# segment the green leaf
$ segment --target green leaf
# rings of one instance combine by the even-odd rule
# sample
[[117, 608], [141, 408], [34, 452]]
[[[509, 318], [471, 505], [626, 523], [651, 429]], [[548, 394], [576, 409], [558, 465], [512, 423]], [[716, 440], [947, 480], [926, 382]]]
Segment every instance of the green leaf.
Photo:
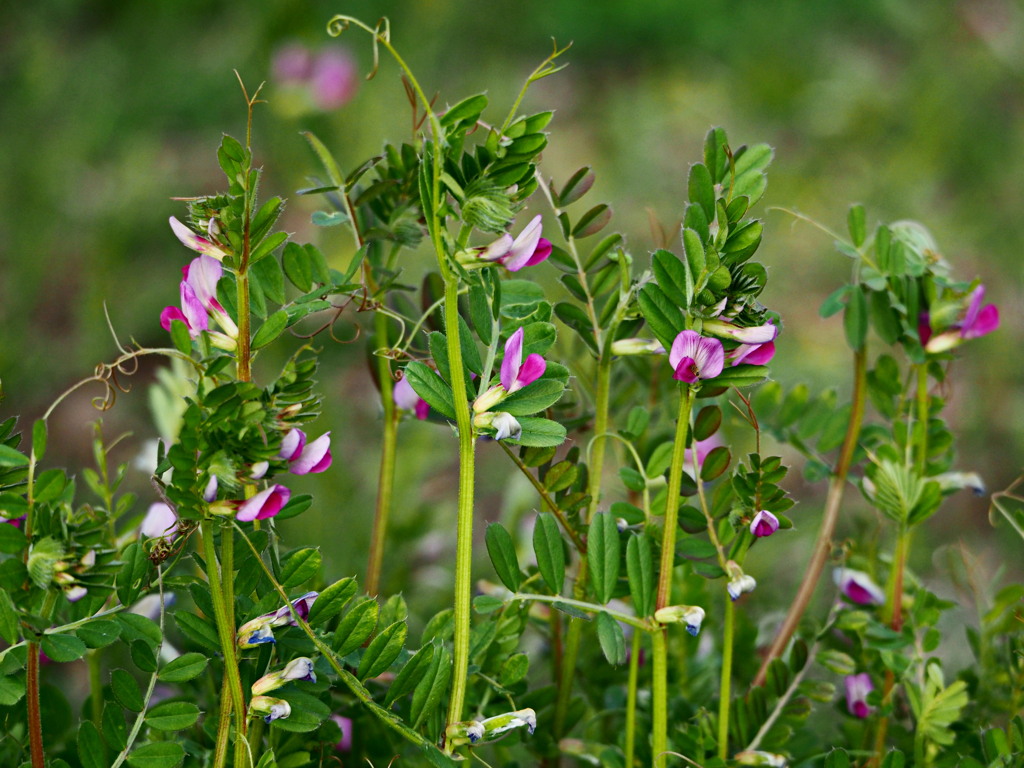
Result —
[[121, 627], [116, 621], [98, 619], [78, 627], [75, 631], [76, 635], [90, 648], [100, 648], [111, 644], [120, 637]]
[[76, 636], [68, 634], [44, 634], [40, 644], [43, 651], [49, 658], [56, 662], [70, 662], [82, 657], [87, 651], [86, 645]]
[[286, 296], [282, 271], [280, 265], [276, 259], [264, 259], [252, 265], [251, 270], [258, 279], [266, 296], [279, 305], [286, 303]]
[[[291, 707], [291, 713], [288, 718], [279, 719], [272, 722], [272, 727], [283, 731], [299, 733], [307, 733], [316, 729], [331, 715], [330, 708], [315, 696], [296, 690], [289, 690], [281, 694], [281, 698], [287, 700]], [[303, 767], [309, 763], [303, 762]], [[283, 758], [279, 764], [284, 762]]]
[[11, 598], [9, 593], [5, 590], [0, 590], [0, 637], [9, 645], [14, 645], [17, 641], [20, 635], [17, 609]]
[[283, 562], [280, 577], [281, 586], [287, 589], [298, 587], [316, 576], [320, 570], [322, 562], [322, 557], [318, 548], [303, 548], [288, 555]]
[[514, 592], [518, 590], [522, 577], [511, 536], [501, 524], [496, 522], [489, 525], [486, 530], [485, 541], [488, 554], [500, 580], [508, 589]]
[[434, 409], [447, 418], [455, 419], [455, 410], [452, 391], [449, 385], [435, 372], [423, 363], [418, 361], [412, 361], [405, 368], [405, 376], [416, 393]]
[[195, 704], [187, 701], [166, 701], [158, 704], [146, 713], [145, 722], [152, 728], [162, 731], [179, 731], [189, 728], [197, 722], [201, 712]]
[[418, 728], [425, 717], [433, 712], [438, 706], [447, 690], [452, 668], [452, 656], [442, 645], [437, 645], [431, 664], [427, 672], [416, 687], [413, 694], [409, 719], [413, 728]]
[[507, 396], [494, 408], [516, 416], [528, 416], [547, 409], [559, 400], [566, 389], [560, 381], [546, 378], [541, 378]]
[[22, 531], [18, 526], [12, 525], [5, 521], [0, 523], [0, 553], [13, 554], [17, 554], [23, 551], [28, 543], [27, 539]]
[[114, 669], [111, 675], [111, 689], [115, 699], [121, 706], [133, 712], [141, 712], [144, 707], [144, 701], [142, 693], [134, 677], [124, 669]]
[[572, 231], [572, 237], [578, 239], [582, 239], [595, 234], [605, 227], [610, 221], [612, 214], [611, 208], [606, 204], [602, 203], [595, 206], [582, 215]]
[[354, 605], [340, 622], [334, 634], [332, 645], [339, 656], [343, 657], [362, 646], [364, 642], [372, 633], [376, 626], [379, 610], [377, 602], [372, 598], [367, 597]]
[[684, 329], [682, 314], [678, 306], [674, 304], [660, 287], [649, 282], [641, 290], [638, 296], [638, 304], [644, 317], [657, 339], [666, 349], [670, 348], [677, 335]]
[[691, 166], [688, 181], [688, 195], [691, 202], [698, 203], [709, 221], [715, 217], [715, 195], [714, 186], [708, 168], [700, 162]]
[[317, 155], [327, 174], [328, 179], [334, 187], [341, 188], [344, 183], [344, 178], [335, 160], [325, 145], [311, 132], [301, 132]]
[[488, 97], [484, 94], [477, 94], [461, 101], [444, 112], [440, 119], [441, 125], [445, 127], [455, 126], [463, 123], [471, 125], [477, 121], [488, 104]]
[[598, 602], [604, 604], [608, 602], [614, 592], [618, 577], [620, 550], [620, 539], [615, 519], [606, 512], [596, 513], [591, 522], [587, 543], [591, 582]]
[[621, 627], [618, 622], [605, 611], [601, 611], [597, 616], [596, 623], [599, 642], [604, 655], [610, 664], [617, 666], [624, 663], [626, 658], [625, 638]]
[[571, 176], [557, 196], [560, 207], [565, 207], [577, 201], [589, 191], [593, 185], [595, 180], [595, 176], [590, 167], [588, 166], [580, 169]]
[[354, 577], [346, 577], [337, 581], [321, 591], [310, 609], [307, 622], [311, 627], [326, 623], [339, 613], [357, 592], [358, 585]]
[[34, 422], [33, 426], [32, 453], [37, 461], [41, 460], [45, 454], [47, 445], [47, 427], [46, 423], [43, 419], [39, 419]]
[[848, 227], [852, 242], [855, 247], [860, 248], [864, 243], [866, 239], [866, 231], [865, 210], [863, 205], [857, 204], [851, 206], [848, 212]]
[[375, 677], [387, 670], [396, 659], [403, 649], [407, 632], [407, 625], [405, 620], [395, 622], [389, 626], [375, 638], [366, 649], [359, 663], [357, 677], [362, 681]]
[[499, 678], [499, 682], [506, 687], [513, 685], [523, 679], [526, 675], [529, 669], [529, 657], [524, 653], [517, 653], [506, 658], [502, 664]]
[[187, 325], [179, 319], [173, 319], [171, 322], [171, 327], [170, 331], [172, 342], [176, 348], [186, 356], [190, 356], [192, 349], [192, 339]]
[[309, 254], [299, 244], [292, 242], [287, 245], [282, 254], [282, 263], [284, 274], [300, 291], [307, 292], [311, 290], [313, 283], [313, 266]]
[[[652, 479], [664, 474], [670, 466], [674, 449], [674, 444], [671, 440], [659, 444], [652, 452], [647, 462], [645, 470], [647, 477]], [[640, 485], [639, 490], [643, 490], [645, 485]]]
[[723, 386], [742, 387], [752, 386], [763, 382], [767, 377], [770, 369], [763, 365], [755, 365], [741, 364], [727, 368], [717, 377], [708, 381], [706, 386], [715, 387]]
[[549, 513], [544, 512], [539, 514], [536, 519], [533, 533], [533, 545], [539, 570], [544, 581], [550, 590], [556, 595], [560, 594], [563, 587], [566, 567], [563, 543], [556, 519]]
[[708, 439], [716, 433], [721, 425], [723, 416], [721, 408], [716, 405], [710, 405], [701, 409], [694, 422], [693, 431], [693, 439], [697, 441], [703, 441]]
[[435, 644], [429, 644], [420, 648], [405, 664], [392, 682], [385, 699], [385, 707], [390, 707], [392, 703], [400, 697], [412, 691], [427, 674], [431, 667], [435, 651]]
[[692, 301], [694, 292], [694, 285], [687, 265], [672, 253], [665, 250], [657, 250], [652, 258], [652, 268], [658, 284], [665, 293], [668, 298], [678, 306], [688, 307]]
[[194, 614], [181, 611], [176, 611], [173, 616], [175, 622], [183, 634], [196, 644], [210, 651], [220, 652], [220, 644], [217, 630], [210, 622]]
[[254, 350], [259, 349], [269, 344], [281, 335], [288, 325], [289, 317], [288, 312], [282, 309], [271, 314], [258, 330], [252, 339], [251, 346]]
[[77, 752], [83, 768], [109, 768], [110, 764], [107, 759], [106, 748], [96, 725], [91, 720], [83, 720], [79, 728], [77, 739]]
[[727, 470], [731, 460], [731, 454], [729, 450], [726, 446], [717, 446], [710, 451], [706, 456], [700, 471], [702, 481], [706, 482], [710, 482], [722, 475]]
[[642, 617], [649, 616], [653, 611], [654, 606], [655, 588], [654, 569], [650, 541], [644, 533], [631, 535], [627, 544], [626, 564], [631, 596], [637, 616]]
[[184, 748], [178, 743], [165, 741], [145, 744], [129, 753], [127, 760], [128, 765], [134, 768], [173, 768], [181, 764], [185, 756]]
[[26, 690], [25, 680], [23, 675], [0, 675], [0, 706], [12, 706], [18, 702], [25, 694]]
[[168, 682], [184, 682], [198, 677], [207, 667], [208, 659], [206, 655], [194, 652], [190, 652], [176, 658], [169, 662], [160, 669], [158, 676], [161, 681]]
[[545, 418], [533, 417], [520, 417], [518, 420], [522, 429], [520, 437], [515, 440], [509, 438], [504, 442], [530, 447], [544, 448], [560, 446], [566, 439], [566, 429], [562, 424]]
[[853, 351], [859, 351], [864, 345], [868, 328], [868, 306], [865, 290], [861, 285], [850, 287], [846, 308], [843, 316], [844, 330], [848, 344]]

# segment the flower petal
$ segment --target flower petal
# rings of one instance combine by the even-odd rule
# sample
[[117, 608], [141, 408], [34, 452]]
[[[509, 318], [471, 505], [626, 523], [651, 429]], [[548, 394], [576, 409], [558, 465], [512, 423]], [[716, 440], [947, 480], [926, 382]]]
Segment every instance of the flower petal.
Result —
[[209, 326], [206, 309], [195, 293], [191, 285], [184, 280], [180, 285], [180, 295], [182, 310], [190, 328], [191, 336], [196, 337], [200, 331], [207, 330]]
[[144, 536], [153, 538], [164, 537], [172, 538], [176, 535], [178, 518], [175, 512], [168, 504], [161, 502], [151, 504], [139, 528], [140, 533]]
[[169, 222], [174, 233], [185, 246], [200, 253], [205, 254], [218, 260], [221, 260], [228, 254], [220, 248], [210, 241], [200, 236], [179, 221], [174, 217], [170, 217]]
[[769, 322], [759, 326], [741, 327], [721, 320], [705, 320], [703, 324], [703, 331], [710, 334], [727, 338], [746, 344], [761, 344], [774, 341], [778, 334], [778, 329], [773, 323]]
[[239, 508], [236, 514], [236, 519], [245, 522], [273, 517], [283, 508], [290, 498], [290, 489], [280, 485], [275, 485], [258, 493], [243, 503]]
[[528, 385], [540, 378], [546, 370], [546, 361], [540, 354], [534, 353], [527, 356], [516, 377], [513, 389], [519, 389]]
[[540, 263], [546, 260], [552, 254], [553, 246], [550, 241], [542, 237], [539, 241], [537, 246], [532, 255], [524, 266], [529, 267]]
[[524, 330], [521, 326], [516, 332], [512, 334], [506, 342], [504, 348], [504, 355], [501, 366], [500, 375], [500, 382], [507, 392], [512, 391], [522, 364], [522, 351], [524, 336]]
[[677, 369], [680, 363], [684, 358], [688, 358], [692, 361], [695, 357], [696, 353], [697, 344], [700, 338], [699, 334], [691, 330], [684, 330], [677, 335], [673, 342], [669, 355], [669, 362], [673, 369]]
[[990, 304], [982, 308], [976, 315], [973, 323], [969, 327], [966, 322], [961, 334], [965, 338], [976, 338], [989, 333], [997, 329], [1000, 323], [1000, 318], [998, 308], [994, 305]]
[[278, 454], [278, 458], [288, 461], [294, 461], [302, 452], [306, 443], [306, 434], [300, 429], [292, 429], [283, 436], [280, 449]]
[[169, 332], [171, 329], [171, 324], [173, 320], [178, 320], [184, 323], [188, 327], [188, 320], [178, 307], [169, 306], [164, 308], [160, 315], [160, 323], [162, 328]]
[[322, 472], [330, 466], [332, 461], [330, 450], [330, 431], [305, 446], [298, 458], [293, 461], [290, 467], [291, 473], [299, 475]]
[[539, 213], [529, 222], [515, 239], [507, 254], [501, 260], [502, 264], [511, 271], [517, 271], [525, 267], [537, 249], [541, 238], [541, 217]]
[[209, 308], [212, 302], [216, 302], [216, 290], [217, 284], [223, 274], [223, 269], [220, 262], [208, 255], [202, 255], [190, 262], [186, 281], [193, 289], [196, 296], [205, 308]]

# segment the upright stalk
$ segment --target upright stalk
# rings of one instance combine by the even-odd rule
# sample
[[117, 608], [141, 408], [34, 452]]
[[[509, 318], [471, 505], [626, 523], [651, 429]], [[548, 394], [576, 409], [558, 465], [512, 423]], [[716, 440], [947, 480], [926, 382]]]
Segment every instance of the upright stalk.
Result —
[[[397, 442], [398, 414], [393, 395], [394, 383], [391, 376], [390, 360], [381, 354], [378, 358], [378, 374], [383, 412], [383, 435], [377, 499], [365, 585], [366, 594], [378, 595], [383, 557], [393, 493]], [[387, 317], [382, 312], [378, 312], [375, 319], [376, 331], [376, 342], [380, 348], [387, 348], [389, 344], [388, 338]]]
[[438, 261], [445, 266], [445, 321], [449, 362], [459, 442], [459, 483], [454, 612], [454, 663], [452, 689], [447, 716], [448, 725], [460, 721], [462, 717], [468, 673], [471, 611], [472, 545], [475, 457], [475, 444], [465, 383], [459, 333], [457, 296], [458, 292], [457, 276], [448, 269], [443, 251], [438, 250]]
[[854, 353], [854, 386], [852, 396], [852, 409], [843, 444], [833, 472], [826, 500], [823, 519], [811, 558], [797, 594], [753, 681], [752, 686], [764, 685], [768, 667], [772, 660], [781, 656], [795, 632], [804, 613], [812, 598], [828, 557], [845, 490], [846, 480], [858, 439], [866, 401], [866, 348], [862, 348]]
[[720, 697], [718, 721], [718, 757], [724, 761], [728, 755], [729, 718], [731, 698], [731, 681], [734, 639], [735, 607], [731, 599], [727, 596], [725, 602], [721, 677], [720, 684]]
[[[26, 698], [32, 768], [45, 768], [45, 755], [43, 746], [39, 691], [40, 693], [39, 671], [40, 643], [31, 640], [27, 645]], [[49, 620], [55, 604], [57, 595], [56, 591], [51, 589], [46, 594], [40, 615]]]
[[[227, 570], [228, 563], [223, 563], [219, 566], [214, 540], [214, 521], [205, 518], [200, 524], [203, 548], [214, 613], [215, 622], [223, 656], [224, 672], [235, 720], [236, 735], [245, 737], [247, 727], [244, 698], [241, 683], [236, 650], [235, 626], [231, 616], [234, 610], [228, 611], [223, 583], [231, 575]], [[222, 531], [222, 555], [227, 554], [229, 559], [233, 557], [233, 544], [224, 545], [224, 538], [233, 539], [233, 532], [230, 528]], [[244, 765], [244, 750], [240, 750], [236, 742], [235, 757], [235, 766]], [[222, 709], [222, 728], [227, 711]], [[214, 768], [222, 768], [223, 763], [215, 764]]]
[[628, 677], [625, 725], [625, 768], [634, 768], [636, 716], [639, 658], [641, 651], [641, 642], [642, 634], [638, 629], [633, 631]]
[[[680, 394], [676, 428], [666, 501], [656, 607], [656, 611], [670, 604], [675, 555], [675, 547], [682, 476], [690, 416], [693, 398], [693, 390], [685, 384]], [[655, 767], [661, 764], [659, 756], [667, 750], [668, 711], [667, 696], [667, 630], [662, 627], [652, 630], [652, 747]]]

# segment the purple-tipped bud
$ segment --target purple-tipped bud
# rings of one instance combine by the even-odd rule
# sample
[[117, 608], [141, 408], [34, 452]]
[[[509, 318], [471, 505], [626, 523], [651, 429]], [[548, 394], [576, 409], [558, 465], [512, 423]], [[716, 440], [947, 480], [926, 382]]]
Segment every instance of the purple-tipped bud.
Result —
[[218, 479], [216, 475], [211, 475], [203, 492], [203, 498], [205, 502], [210, 503], [214, 502], [217, 498], [219, 483]]
[[330, 433], [329, 431], [312, 442], [304, 446], [299, 455], [293, 459], [290, 468], [291, 473], [299, 475], [322, 472], [329, 468], [332, 462], [332, 456], [330, 450]]
[[306, 434], [300, 429], [292, 429], [283, 436], [280, 449], [278, 454], [278, 458], [288, 461], [293, 461], [300, 455], [306, 444]]
[[771, 322], [758, 326], [741, 327], [728, 322], [713, 319], [703, 321], [703, 332], [713, 335], [734, 340], [744, 344], [765, 344], [774, 340], [778, 334], [778, 328]]
[[755, 515], [750, 524], [750, 532], [756, 537], [766, 537], [771, 535], [778, 530], [780, 524], [778, 519], [772, 512], [765, 510], [761, 510]]
[[862, 674], [848, 676], [844, 678], [847, 706], [849, 712], [856, 717], [864, 719], [870, 715], [872, 710], [867, 703], [867, 696], [875, 689], [867, 672]]
[[254, 696], [250, 703], [250, 713], [255, 716], [263, 716], [266, 723], [269, 723], [275, 720], [289, 717], [291, 713], [291, 708], [289, 703], [285, 700], [264, 696]]
[[882, 605], [885, 601], [885, 593], [871, 578], [868, 574], [861, 571], [847, 568], [836, 568], [833, 573], [834, 582], [839, 588], [843, 595], [852, 602], [861, 605]]
[[290, 498], [291, 493], [289, 489], [280, 485], [275, 485], [258, 493], [249, 499], [241, 503], [236, 514], [236, 519], [243, 522], [269, 518], [277, 515], [287, 503]]

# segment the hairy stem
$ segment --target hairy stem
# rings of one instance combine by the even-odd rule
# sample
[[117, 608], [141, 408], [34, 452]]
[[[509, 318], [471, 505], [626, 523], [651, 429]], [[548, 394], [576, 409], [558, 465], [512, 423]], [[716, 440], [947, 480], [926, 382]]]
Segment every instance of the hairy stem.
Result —
[[39, 665], [40, 645], [35, 642], [30, 642], [27, 647], [28, 656], [27, 660], [26, 697], [28, 724], [32, 768], [44, 768], [45, 764], [40, 710], [39, 691]]
[[724, 760], [728, 755], [729, 716], [730, 710], [732, 666], [734, 641], [735, 607], [731, 599], [727, 597], [725, 601], [721, 678], [720, 683], [720, 696], [718, 722], [718, 757]]
[[634, 766], [636, 719], [636, 713], [638, 682], [639, 656], [641, 652], [641, 633], [635, 630], [633, 633], [629, 665], [625, 722], [625, 767], [630, 768]]
[[657, 768], [664, 765], [663, 756], [668, 750], [667, 738], [668, 726], [667, 683], [667, 665], [666, 628], [656, 628], [651, 634], [652, 644], [652, 765]]
[[[391, 375], [390, 360], [381, 354], [377, 359], [378, 373], [383, 411], [383, 439], [378, 484], [378, 490], [370, 552], [365, 583], [366, 593], [370, 595], [378, 594], [388, 526], [393, 494], [396, 456], [398, 417], [393, 395], [394, 383]], [[387, 317], [382, 313], [377, 313], [375, 318], [377, 343], [381, 349], [389, 346], [388, 338]]]
[[772, 660], [781, 656], [795, 632], [804, 613], [812, 598], [828, 557], [845, 490], [846, 480], [858, 439], [865, 406], [866, 394], [866, 348], [854, 353], [854, 387], [852, 397], [852, 409], [843, 444], [833, 472], [826, 500], [823, 519], [811, 558], [797, 594], [753, 681], [752, 686], [764, 685], [768, 666]]

